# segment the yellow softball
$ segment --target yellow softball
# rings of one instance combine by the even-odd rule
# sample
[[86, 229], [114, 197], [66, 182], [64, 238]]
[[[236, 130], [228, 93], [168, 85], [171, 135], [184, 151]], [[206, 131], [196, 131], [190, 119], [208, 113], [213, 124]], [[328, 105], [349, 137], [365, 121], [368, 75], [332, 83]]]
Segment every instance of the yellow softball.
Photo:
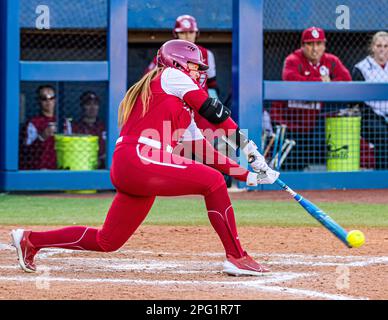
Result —
[[362, 246], [365, 242], [365, 237], [363, 233], [361, 231], [357, 230], [353, 230], [349, 232], [346, 238], [347, 241], [351, 247], [358, 247]]

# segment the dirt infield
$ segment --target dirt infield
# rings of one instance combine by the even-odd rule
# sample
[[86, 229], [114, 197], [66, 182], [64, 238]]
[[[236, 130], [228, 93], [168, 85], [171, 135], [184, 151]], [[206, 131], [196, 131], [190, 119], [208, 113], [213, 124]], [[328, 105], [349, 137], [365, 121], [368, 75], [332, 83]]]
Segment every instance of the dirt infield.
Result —
[[[243, 299], [255, 300], [262, 299], [388, 299], [387, 279], [388, 269], [388, 229], [364, 228], [367, 242], [364, 247], [357, 249], [348, 249], [326, 231], [321, 228], [266, 228], [240, 227], [240, 237], [243, 245], [251, 255], [271, 268], [272, 273], [262, 277], [231, 277], [221, 273], [224, 256], [221, 244], [214, 231], [210, 227], [173, 227], [141, 226], [123, 248], [113, 253], [100, 253], [54, 249], [41, 250], [36, 260], [39, 269], [36, 274], [27, 274], [20, 270], [17, 264], [15, 250], [8, 244], [10, 240], [8, 235], [12, 227], [0, 228], [0, 299], [138, 299], [142, 300], [165, 299], [206, 299], [217, 300], [232, 299], [236, 300]], [[34, 226], [32, 230], [41, 230], [49, 228]]]
[[[358, 249], [348, 249], [327, 231], [320, 227], [301, 228], [257, 227], [239, 227], [240, 238], [244, 247], [254, 258], [270, 267], [273, 272], [263, 277], [230, 277], [221, 272], [224, 255], [221, 243], [210, 224], [206, 227], [195, 227], [141, 226], [123, 248], [113, 253], [101, 253], [55, 249], [43, 249], [37, 257], [38, 273], [26, 274], [18, 267], [14, 248], [10, 246], [9, 233], [13, 226], [0, 227], [0, 299], [138, 299], [142, 300], [169, 299], [252, 300], [269, 299], [388, 299], [388, 228], [362, 228], [367, 240], [365, 245]], [[388, 203], [388, 190], [338, 190], [334, 191], [302, 191], [302, 195], [315, 202]], [[280, 201], [290, 201], [289, 195], [280, 191], [260, 192], [230, 192], [231, 199], [246, 199]], [[64, 194], [40, 194], [46, 197], [114, 197], [112, 191], [94, 195]], [[45, 226], [33, 226], [32, 230], [45, 230], [54, 228]]]

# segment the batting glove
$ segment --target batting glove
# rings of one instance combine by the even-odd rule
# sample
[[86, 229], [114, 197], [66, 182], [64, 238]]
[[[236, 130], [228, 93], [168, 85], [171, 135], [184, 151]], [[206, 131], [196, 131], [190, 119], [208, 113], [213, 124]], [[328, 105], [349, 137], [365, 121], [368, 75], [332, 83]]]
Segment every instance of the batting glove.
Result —
[[247, 186], [256, 186], [260, 184], [273, 184], [276, 180], [279, 177], [280, 173], [269, 168], [266, 173], [260, 172], [262, 173], [250, 172], [248, 174], [246, 182]]
[[260, 154], [255, 143], [251, 140], [247, 143], [247, 144], [242, 150], [246, 156], [250, 165], [255, 172], [266, 172], [269, 168], [269, 167], [266, 162], [264, 157]]

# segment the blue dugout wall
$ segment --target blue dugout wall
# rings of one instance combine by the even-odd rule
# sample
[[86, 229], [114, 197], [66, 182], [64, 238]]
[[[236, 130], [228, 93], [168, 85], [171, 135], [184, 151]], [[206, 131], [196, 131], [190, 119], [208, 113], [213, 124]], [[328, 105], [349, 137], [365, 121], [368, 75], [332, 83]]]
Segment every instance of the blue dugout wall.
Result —
[[[102, 28], [108, 15], [108, 61], [92, 61], [34, 62], [20, 61], [20, 28], [33, 28], [36, 16], [35, 7], [41, 2], [37, 0], [27, 0], [30, 10], [22, 11], [19, 18], [20, 0], [1, 1], [1, 17], [2, 29], [0, 58], [3, 69], [0, 76], [1, 116], [0, 189], [5, 191], [22, 190], [97, 189], [111, 189], [109, 170], [87, 171], [18, 171], [18, 126], [19, 110], [18, 106], [20, 81], [109, 81], [108, 150], [108, 166], [114, 149], [114, 142], [118, 135], [116, 123], [118, 105], [126, 89], [126, 74], [121, 71], [126, 70], [127, 58], [127, 30], [170, 30], [176, 16], [185, 13], [195, 15], [202, 30], [233, 31], [233, 105], [240, 127], [248, 130], [252, 139], [260, 143], [263, 100], [287, 100], [291, 99], [333, 101], [388, 100], [388, 84], [344, 83], [310, 83], [263, 81], [263, 30], [284, 30], [301, 31], [308, 25], [319, 25], [327, 30], [335, 30], [336, 7], [341, 4], [334, 0], [318, 1], [312, 0], [295, 1], [279, 0], [278, 10], [271, 12], [269, 1], [257, 0], [186, 1], [176, 6], [176, 1], [170, 0], [139, 1], [109, 0], [107, 7], [104, 1], [92, 0], [67, 0], [77, 6], [79, 14], [72, 16], [58, 15], [55, 27]], [[285, 172], [282, 178], [297, 189], [364, 188], [388, 188], [388, 171], [369, 171], [365, 172], [319, 172], [315, 173]], [[345, 3], [352, 6], [351, 31], [387, 30], [387, 21], [382, 13], [387, 5], [386, 1], [368, 1], [368, 10], [364, 10], [365, 0], [350, 0]], [[48, 0], [44, 3], [49, 6], [53, 15], [62, 9], [63, 1]], [[100, 13], [92, 19], [87, 18], [96, 12]], [[276, 187], [265, 186], [260, 189], [271, 189]], [[100, 6], [100, 10], [89, 10]], [[269, 18], [264, 19], [264, 11]]]
[[[40, 1], [31, 1], [30, 11], [20, 13], [22, 23], [19, 22], [20, 0], [15, 0], [2, 1], [1, 20], [5, 25], [5, 36], [2, 40], [1, 64], [5, 66], [5, 70], [1, 75], [1, 83], [2, 87], [1, 104], [2, 123], [0, 170], [0, 189], [5, 191], [24, 190], [54, 190], [109, 189], [113, 189], [109, 175], [109, 170], [83, 171], [40, 170], [18, 171], [18, 144], [19, 130], [18, 126], [19, 112], [19, 99], [20, 81], [108, 81], [108, 87], [107, 151], [107, 166], [109, 167], [118, 133], [117, 122], [117, 107], [126, 91], [127, 84], [125, 71], [127, 63], [127, 0], [110, 0], [106, 2], [107, 6], [103, 11], [102, 17], [107, 20], [108, 46], [107, 61], [61, 61], [57, 62], [47, 61], [20, 61], [20, 24], [26, 23], [35, 23], [36, 16], [35, 9]], [[86, 5], [92, 6], [92, 1], [84, 1], [80, 9], [88, 10]], [[46, 1], [49, 3], [60, 10], [56, 1]], [[71, 16], [68, 20], [76, 23], [77, 19]], [[88, 21], [87, 17], [82, 17], [78, 22]], [[73, 1], [75, 6], [80, 1]]]

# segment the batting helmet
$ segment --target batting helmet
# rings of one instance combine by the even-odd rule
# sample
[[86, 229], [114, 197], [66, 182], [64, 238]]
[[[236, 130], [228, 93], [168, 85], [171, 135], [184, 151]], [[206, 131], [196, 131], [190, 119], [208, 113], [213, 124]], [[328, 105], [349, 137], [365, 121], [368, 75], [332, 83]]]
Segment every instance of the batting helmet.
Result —
[[158, 51], [157, 58], [158, 65], [166, 67], [171, 67], [181, 69], [185, 71], [189, 71], [187, 64], [190, 62], [198, 65], [200, 71], [208, 70], [208, 66], [203, 61], [202, 54], [199, 48], [194, 44], [188, 41], [175, 39], [165, 42]]
[[178, 17], [177, 17], [173, 31], [173, 35], [176, 39], [178, 37], [176, 33], [183, 32], [195, 32], [199, 33], [199, 29], [198, 29], [196, 20], [193, 16], [187, 15], [182, 15]]

